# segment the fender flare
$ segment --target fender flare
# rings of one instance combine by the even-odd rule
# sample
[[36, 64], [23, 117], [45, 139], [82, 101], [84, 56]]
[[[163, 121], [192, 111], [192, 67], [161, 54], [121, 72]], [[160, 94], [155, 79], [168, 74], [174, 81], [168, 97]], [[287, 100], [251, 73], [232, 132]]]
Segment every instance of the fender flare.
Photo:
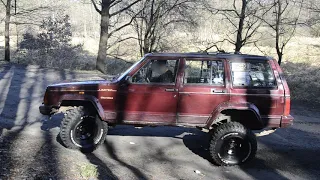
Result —
[[94, 96], [90, 95], [86, 95], [70, 94], [66, 94], [62, 96], [59, 101], [59, 107], [60, 107], [63, 101], [84, 101], [91, 102], [93, 106], [96, 110], [98, 114], [101, 119], [101, 120], [105, 120], [105, 116], [103, 108], [101, 104], [98, 99]]
[[210, 128], [215, 122], [219, 115], [223, 110], [247, 110], [252, 111], [263, 128], [264, 125], [259, 110], [254, 104], [250, 103], [237, 103], [225, 102], [220, 104], [219, 104], [216, 109], [213, 110], [207, 122], [206, 128]]

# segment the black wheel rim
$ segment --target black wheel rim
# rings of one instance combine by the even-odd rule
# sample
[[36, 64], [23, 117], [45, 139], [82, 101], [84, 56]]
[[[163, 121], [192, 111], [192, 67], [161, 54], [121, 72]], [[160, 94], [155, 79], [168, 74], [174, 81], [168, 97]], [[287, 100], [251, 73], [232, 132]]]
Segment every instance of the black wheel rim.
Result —
[[97, 136], [99, 131], [97, 130], [99, 129], [94, 117], [88, 116], [83, 116], [81, 121], [77, 123], [72, 134], [73, 134], [73, 139], [77, 145], [85, 148], [93, 146], [95, 142], [95, 140]]
[[251, 146], [250, 142], [242, 137], [238, 136], [230, 136], [225, 138], [224, 137], [220, 150], [219, 155], [221, 159], [224, 163], [231, 164], [237, 164], [245, 161], [249, 156], [251, 152]]

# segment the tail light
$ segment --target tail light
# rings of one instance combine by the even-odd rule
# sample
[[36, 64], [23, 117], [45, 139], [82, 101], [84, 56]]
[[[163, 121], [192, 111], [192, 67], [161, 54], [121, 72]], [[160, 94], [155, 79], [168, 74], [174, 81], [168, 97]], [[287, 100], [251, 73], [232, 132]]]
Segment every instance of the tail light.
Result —
[[48, 104], [48, 91], [47, 89], [44, 95], [43, 103], [46, 105]]
[[284, 112], [284, 116], [286, 116], [290, 115], [290, 104], [291, 102], [290, 97], [285, 97], [285, 103]]
[[284, 114], [282, 115], [287, 116], [291, 115], [290, 114], [290, 105], [291, 101], [290, 96], [290, 91], [287, 83], [283, 75], [283, 72], [280, 67], [276, 60], [274, 58], [274, 62], [273, 64], [277, 69], [277, 71], [275, 71], [275, 74], [278, 74], [277, 77], [278, 75], [282, 83], [284, 92], [284, 96], [281, 98], [284, 98]]

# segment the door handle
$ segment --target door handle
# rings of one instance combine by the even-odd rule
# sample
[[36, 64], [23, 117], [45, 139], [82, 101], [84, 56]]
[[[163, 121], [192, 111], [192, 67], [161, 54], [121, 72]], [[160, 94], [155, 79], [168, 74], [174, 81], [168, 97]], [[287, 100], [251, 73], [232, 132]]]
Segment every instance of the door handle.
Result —
[[211, 93], [225, 93], [227, 91], [223, 90], [219, 89], [220, 90], [215, 89], [211, 89]]
[[177, 91], [177, 89], [171, 88], [173, 89], [168, 88], [170, 89], [165, 89], [166, 92], [173, 92]]

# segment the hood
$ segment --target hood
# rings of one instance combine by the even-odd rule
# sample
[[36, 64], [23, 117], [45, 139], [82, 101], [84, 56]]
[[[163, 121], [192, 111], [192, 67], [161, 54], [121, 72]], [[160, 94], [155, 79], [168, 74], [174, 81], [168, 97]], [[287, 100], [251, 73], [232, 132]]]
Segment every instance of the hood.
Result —
[[110, 81], [102, 80], [92, 80], [90, 81], [66, 81], [50, 85], [48, 86], [71, 86], [86, 85], [96, 85], [102, 83], [111, 83]]

